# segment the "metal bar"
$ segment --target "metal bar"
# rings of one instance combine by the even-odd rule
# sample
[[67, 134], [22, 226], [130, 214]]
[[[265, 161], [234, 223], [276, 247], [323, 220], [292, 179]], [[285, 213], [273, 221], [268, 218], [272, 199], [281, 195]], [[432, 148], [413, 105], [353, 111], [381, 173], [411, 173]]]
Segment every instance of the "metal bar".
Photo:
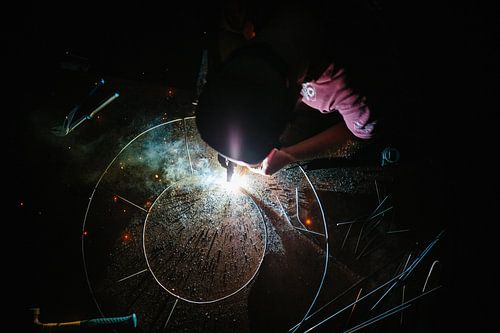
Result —
[[115, 193], [116, 197], [117, 197], [130, 204], [146, 212], [147, 212], [149, 211], [144, 208], [124, 198], [116, 194]]
[[117, 281], [117, 283], [121, 282], [135, 276], [145, 272], [149, 270], [148, 269], [144, 269], [144, 270], [137, 272], [128, 276]]
[[399, 230], [389, 231], [385, 233], [387, 234], [401, 233], [411, 231], [411, 229], [401, 229], [403, 230]]
[[300, 219], [299, 210], [299, 204], [298, 193], [298, 189], [296, 186], [296, 216], [298, 221], [302, 226], [305, 229], [307, 229]]
[[190, 154], [190, 152], [188, 144], [187, 131], [186, 122], [186, 118], [183, 118], [184, 135], [185, 139], [185, 143], [188, 157], [190, 165], [191, 173], [194, 174], [193, 165], [192, 167], [192, 162]]
[[[349, 323], [351, 318], [357, 303], [353, 305], [350, 313], [346, 323], [346, 327]], [[360, 288], [360, 289], [357, 295], [356, 300], [356, 302], [359, 298], [361, 294], [363, 288]]]
[[325, 237], [325, 235], [321, 233], [316, 232], [311, 230], [305, 229], [298, 227], [296, 227], [294, 226], [295, 229], [303, 231], [314, 234], [319, 235]]
[[285, 210], [278, 196], [276, 196], [276, 198], [283, 213], [285, 217], [285, 218], [292, 227], [293, 227], [293, 226], [290, 220], [287, 215]]
[[436, 263], [439, 263], [439, 260], [435, 260], [432, 264], [428, 274], [425, 281], [422, 291], [423, 292], [425, 292], [425, 289], [429, 278], [431, 274]]
[[342, 244], [341, 248], [342, 250], [344, 246], [348, 236], [352, 227], [352, 224], [350, 224], [345, 236], [345, 237]]
[[179, 299], [177, 297], [172, 308], [166, 321], [164, 325], [163, 330], [165, 330], [171, 317], [176, 306]]

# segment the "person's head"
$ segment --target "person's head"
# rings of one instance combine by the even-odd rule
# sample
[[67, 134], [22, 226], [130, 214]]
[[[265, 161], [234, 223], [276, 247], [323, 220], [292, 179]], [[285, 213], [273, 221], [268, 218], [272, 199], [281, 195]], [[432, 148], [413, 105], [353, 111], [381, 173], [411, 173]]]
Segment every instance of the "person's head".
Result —
[[221, 155], [239, 164], [255, 165], [261, 162], [273, 148], [279, 147], [279, 138], [285, 128], [291, 114], [290, 109], [293, 102], [287, 80], [285, 65], [262, 44], [241, 49], [234, 52], [228, 58], [217, 72], [210, 75], [199, 97], [196, 113], [196, 122], [201, 138]]

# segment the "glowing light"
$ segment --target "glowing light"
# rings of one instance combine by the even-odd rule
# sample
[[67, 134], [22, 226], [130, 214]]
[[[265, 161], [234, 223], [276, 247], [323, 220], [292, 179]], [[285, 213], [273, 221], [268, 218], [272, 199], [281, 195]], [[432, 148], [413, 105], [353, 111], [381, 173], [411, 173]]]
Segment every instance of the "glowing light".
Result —
[[87, 236], [88, 234], [89, 233], [85, 230], [84, 232], [83, 230], [83, 236]]
[[155, 174], [155, 178], [158, 179], [159, 177], [159, 175], [157, 174]]
[[312, 220], [309, 218], [308, 217], [305, 221], [305, 225], [309, 225], [308, 226], [312, 224]]
[[118, 196], [114, 195], [116, 196], [113, 196], [113, 200], [115, 203], [118, 202]]
[[125, 233], [127, 234], [124, 234], [122, 238], [123, 238], [124, 241], [126, 241], [130, 240], [130, 238], [129, 234]]
[[126, 213], [126, 209], [123, 209], [123, 213]]
[[224, 177], [220, 183], [227, 189], [231, 191], [238, 191], [242, 188], [244, 188], [248, 186], [248, 178], [243, 175], [235, 174], [234, 173], [230, 182], [226, 182], [226, 177]]
[[20, 202], [20, 207], [23, 207], [24, 206], [24, 202]]

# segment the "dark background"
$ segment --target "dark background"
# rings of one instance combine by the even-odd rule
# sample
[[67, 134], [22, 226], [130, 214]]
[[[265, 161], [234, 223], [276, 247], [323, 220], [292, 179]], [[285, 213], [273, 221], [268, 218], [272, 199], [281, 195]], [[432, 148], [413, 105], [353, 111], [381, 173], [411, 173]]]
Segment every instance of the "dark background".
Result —
[[[105, 75], [153, 84], [166, 84], [185, 89], [194, 89], [202, 51], [214, 32], [218, 8], [214, 4], [189, 1], [154, 4], [134, 2], [106, 2], [89, 1], [57, 3], [37, 2], [17, 3], [13, 9], [4, 10], [3, 53], [7, 56], [3, 63], [6, 100], [3, 122], [6, 135], [4, 165], [8, 166], [5, 175], [7, 199], [4, 221], [6, 228], [3, 272], [10, 280], [3, 285], [14, 294], [8, 306], [13, 309], [14, 316], [53, 294], [53, 303], [68, 302], [68, 294], [74, 293], [73, 301], [67, 304], [67, 312], [80, 316], [92, 315], [86, 309], [92, 307], [86, 289], [75, 290], [75, 286], [84, 286], [80, 262], [67, 262], [60, 255], [61, 247], [74, 248], [67, 234], [62, 233], [56, 211], [46, 213], [53, 200], [51, 193], [81, 194], [78, 189], [62, 190], [58, 184], [57, 168], [31, 139], [35, 137], [28, 123], [36, 110], [50, 99], [50, 93], [58, 81], [57, 71], [67, 52], [89, 59], [92, 71]], [[497, 263], [493, 239], [495, 203], [498, 197], [494, 173], [499, 165], [495, 161], [498, 150], [494, 136], [498, 127], [497, 110], [488, 103], [496, 94], [497, 86], [498, 12], [492, 7], [479, 2], [448, 5], [431, 2], [405, 3], [386, 1], [357, 1], [349, 5], [343, 19], [366, 15], [385, 26], [380, 33], [394, 42], [393, 54], [398, 70], [399, 93], [406, 106], [396, 117], [403, 125], [393, 134], [410, 146], [414, 159], [430, 158], [440, 162], [447, 191], [443, 209], [453, 225], [451, 229], [456, 239], [451, 248], [453, 267], [449, 273], [451, 289], [449, 309], [453, 315], [444, 315], [442, 325], [483, 325], [493, 311], [486, 299], [498, 284], [497, 276], [492, 273]], [[73, 280], [68, 282], [54, 281], [46, 291], [38, 289], [47, 276], [52, 277], [69, 269]], [[66, 221], [76, 225], [70, 229], [78, 234], [80, 225], [74, 221]], [[27, 207], [20, 209], [20, 202], [30, 203]], [[33, 275], [32, 264], [36, 266], [38, 274]]]

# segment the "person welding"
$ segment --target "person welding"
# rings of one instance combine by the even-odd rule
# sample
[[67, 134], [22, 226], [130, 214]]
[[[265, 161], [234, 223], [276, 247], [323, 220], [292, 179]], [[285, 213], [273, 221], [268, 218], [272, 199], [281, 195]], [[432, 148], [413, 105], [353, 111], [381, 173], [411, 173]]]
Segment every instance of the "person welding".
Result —
[[[219, 153], [219, 161], [228, 171], [228, 182], [236, 164], [248, 167], [251, 171], [264, 175], [272, 175], [290, 163], [312, 159], [339, 148], [350, 142], [370, 141], [377, 135], [377, 120], [368, 99], [351, 86], [345, 69], [333, 61], [325, 46], [323, 27], [312, 13], [299, 5], [278, 8], [275, 15], [259, 26], [241, 17], [231, 22], [239, 22], [239, 26], [227, 29], [229, 20], [224, 21], [219, 43], [222, 56], [217, 70], [208, 74], [207, 81], [199, 97], [196, 112], [196, 124], [202, 139]], [[324, 130], [298, 142], [286, 145], [283, 136], [292, 117], [293, 110], [304, 107], [317, 110], [323, 114], [338, 113], [341, 120]], [[235, 31], [241, 31], [240, 40], [234, 37]], [[230, 46], [224, 45], [224, 39], [231, 41]]]

